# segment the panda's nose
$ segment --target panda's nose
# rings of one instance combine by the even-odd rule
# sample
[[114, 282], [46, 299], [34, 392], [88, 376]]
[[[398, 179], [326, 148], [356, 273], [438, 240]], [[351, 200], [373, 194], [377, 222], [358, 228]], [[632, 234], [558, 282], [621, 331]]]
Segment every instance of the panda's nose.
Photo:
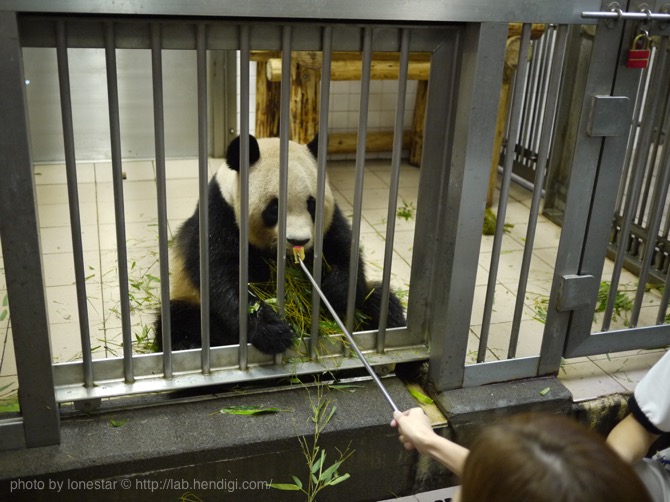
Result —
[[287, 238], [288, 242], [293, 246], [302, 246], [306, 245], [309, 241], [309, 239], [303, 239]]

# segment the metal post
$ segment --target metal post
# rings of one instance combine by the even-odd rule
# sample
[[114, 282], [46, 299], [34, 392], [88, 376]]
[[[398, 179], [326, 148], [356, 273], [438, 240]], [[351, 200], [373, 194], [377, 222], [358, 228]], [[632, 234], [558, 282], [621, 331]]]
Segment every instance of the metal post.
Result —
[[38, 228], [36, 200], [30, 147], [28, 115], [24, 84], [22, 57], [16, 12], [0, 12], [0, 118], [0, 200], [0, 232], [13, 335], [15, 357], [20, 388], [19, 399], [26, 445], [30, 447], [53, 445], [60, 443], [59, 414], [54, 392], [48, 316]]

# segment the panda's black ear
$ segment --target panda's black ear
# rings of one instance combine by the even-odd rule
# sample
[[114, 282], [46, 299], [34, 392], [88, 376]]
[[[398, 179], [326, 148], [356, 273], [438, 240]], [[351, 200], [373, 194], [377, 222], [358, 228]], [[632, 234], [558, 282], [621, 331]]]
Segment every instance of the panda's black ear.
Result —
[[310, 143], [307, 144], [307, 146], [310, 152], [311, 152], [315, 159], [318, 159], [318, 134], [317, 134]]
[[[241, 151], [240, 143], [241, 143], [239, 135], [229, 144], [226, 154], [226, 160], [229, 167], [233, 170], [239, 172], [240, 166], [240, 149]], [[249, 164], [250, 166], [256, 163], [260, 158], [260, 151], [258, 143], [255, 137], [249, 134]]]

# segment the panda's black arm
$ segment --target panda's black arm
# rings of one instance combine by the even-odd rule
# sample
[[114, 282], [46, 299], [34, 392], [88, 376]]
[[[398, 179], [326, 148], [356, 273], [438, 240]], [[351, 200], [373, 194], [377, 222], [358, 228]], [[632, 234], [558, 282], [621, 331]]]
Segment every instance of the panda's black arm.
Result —
[[[343, 314], [346, 310], [346, 303], [348, 291], [350, 256], [352, 238], [351, 229], [348, 222], [337, 205], [334, 211], [332, 224], [324, 236], [324, 257], [328, 265], [324, 267], [322, 277], [322, 288], [329, 301], [338, 312]], [[367, 293], [367, 287], [363, 259], [359, 258], [358, 263], [356, 297], [357, 305], [361, 304]]]

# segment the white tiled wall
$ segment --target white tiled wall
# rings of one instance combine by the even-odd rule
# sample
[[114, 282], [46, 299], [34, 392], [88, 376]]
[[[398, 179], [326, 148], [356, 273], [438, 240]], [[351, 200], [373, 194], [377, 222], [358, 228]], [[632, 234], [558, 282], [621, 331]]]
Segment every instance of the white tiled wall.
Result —
[[[360, 93], [361, 85], [360, 81], [332, 81], [330, 88], [329, 119], [329, 132], [353, 132], [357, 130], [358, 126], [360, 107]], [[370, 91], [368, 113], [368, 131], [375, 131], [392, 130], [394, 127], [398, 89], [398, 82], [391, 80], [375, 80], [370, 82]], [[404, 130], [411, 129], [416, 95], [417, 81], [409, 81], [406, 95], [404, 119]], [[250, 115], [250, 132], [254, 134], [256, 115], [256, 91], [255, 87], [256, 77], [256, 62], [250, 62], [250, 103], [249, 107]], [[240, 95], [239, 56], [238, 59], [237, 93], [238, 99], [237, 130], [240, 126], [240, 109], [239, 105]], [[385, 152], [378, 154], [369, 154], [368, 158], [385, 158], [390, 157], [390, 152]], [[348, 159], [355, 158], [355, 154], [333, 156], [339, 159]]]

